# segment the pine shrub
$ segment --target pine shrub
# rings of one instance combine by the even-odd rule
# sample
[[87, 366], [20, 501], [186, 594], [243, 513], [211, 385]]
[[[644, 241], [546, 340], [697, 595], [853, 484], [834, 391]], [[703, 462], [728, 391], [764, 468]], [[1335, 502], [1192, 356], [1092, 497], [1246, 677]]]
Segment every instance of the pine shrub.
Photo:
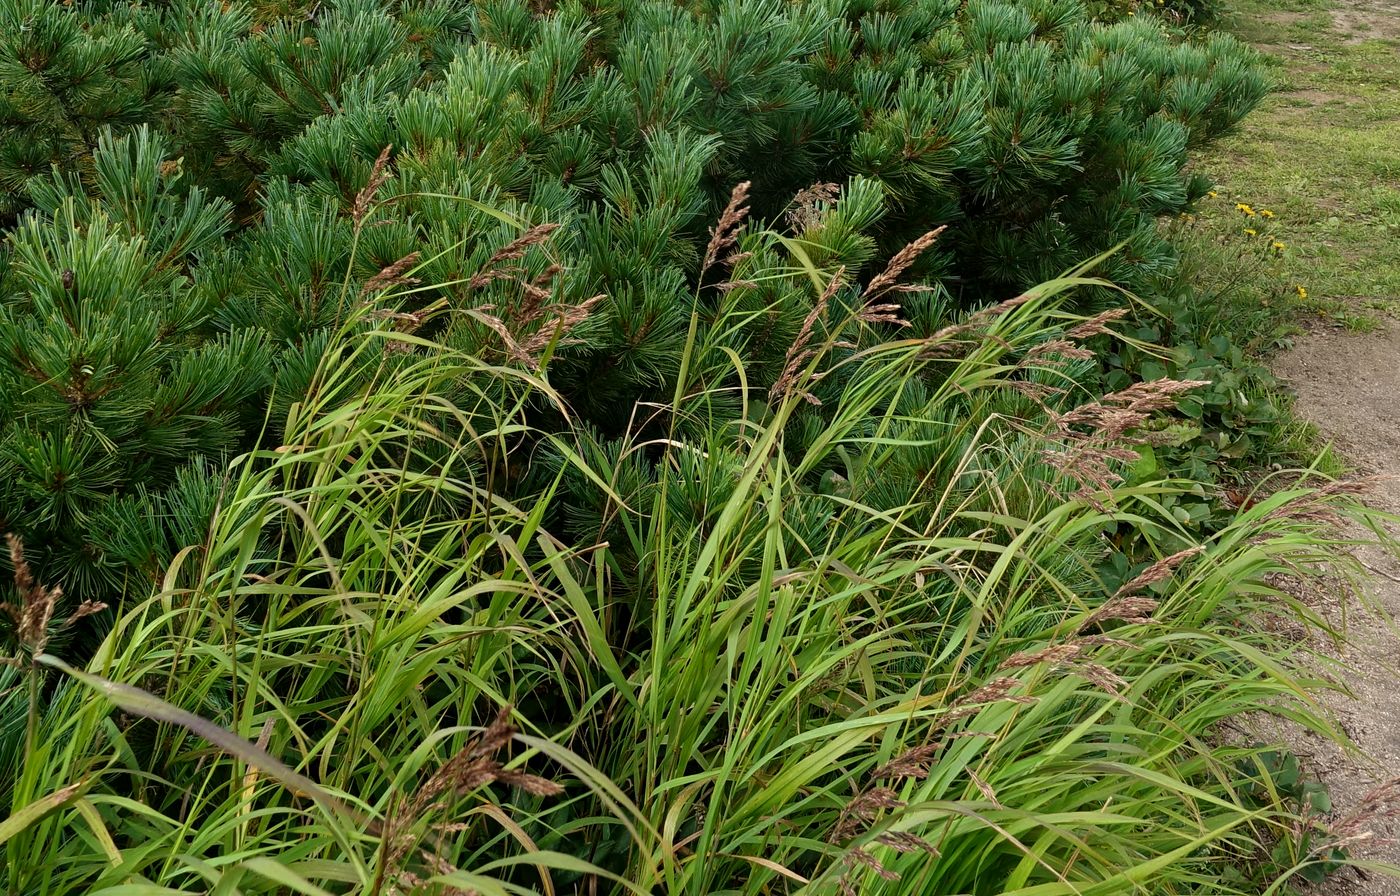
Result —
[[328, 331], [390, 286], [395, 323], [487, 360], [532, 366], [551, 353], [550, 382], [605, 441], [629, 429], [643, 404], [672, 397], [694, 307], [702, 329], [740, 309], [754, 322], [731, 340], [757, 392], [775, 384], [812, 308], [812, 294], [705, 263], [708, 231], [736, 182], [747, 182], [754, 216], [786, 231], [813, 267], [867, 279], [912, 238], [949, 226], [916, 270], [931, 290], [903, 295], [901, 313], [923, 336], [948, 322], [948, 313], [1008, 295], [1121, 243], [1103, 273], [1131, 288], [1168, 269], [1173, 255], [1154, 223], [1205, 192], [1204, 180], [1183, 172], [1188, 150], [1228, 130], [1264, 93], [1249, 51], [1223, 35], [1189, 42], [1149, 16], [1108, 26], [1092, 21], [1080, 0], [890, 0], [566, 3], [326, 2], [131, 5], [0, 0], [0, 172], [12, 224], [4, 269], [0, 523], [28, 537], [37, 567], [81, 598], [152, 576], [177, 542], [171, 520], [197, 518], [208, 509], [207, 489], [186, 497], [179, 470], [277, 436], [283, 415], [305, 392]]

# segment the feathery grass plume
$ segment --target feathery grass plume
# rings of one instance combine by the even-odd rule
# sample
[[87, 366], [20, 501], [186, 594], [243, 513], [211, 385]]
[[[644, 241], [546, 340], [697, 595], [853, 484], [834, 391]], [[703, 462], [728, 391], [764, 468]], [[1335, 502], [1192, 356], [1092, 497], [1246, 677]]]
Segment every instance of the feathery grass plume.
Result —
[[377, 196], [378, 192], [391, 176], [387, 166], [393, 145], [386, 145], [381, 151], [372, 168], [370, 176], [364, 187], [356, 195], [351, 206], [351, 217], [357, 230], [361, 227]]
[[480, 289], [497, 280], [508, 279], [518, 276], [518, 271], [511, 269], [500, 269], [500, 265], [523, 258], [531, 247], [542, 244], [561, 226], [556, 223], [545, 223], [532, 226], [505, 246], [495, 252], [486, 262], [481, 271], [475, 274], [467, 281], [466, 288], [470, 290]]
[[552, 263], [532, 280], [532, 285], [538, 288], [544, 288], [554, 281], [563, 270], [562, 264]]
[[1360, 842], [1380, 840], [1373, 831], [1377, 822], [1400, 817], [1400, 778], [1392, 778], [1382, 782], [1364, 793], [1355, 808], [1346, 815], [1333, 822], [1329, 827], [1331, 837], [1322, 847], [1342, 847]]
[[[63, 593], [61, 586], [48, 587], [38, 582], [25, 556], [22, 538], [7, 532], [6, 539], [18, 603], [0, 603], [0, 611], [11, 618], [15, 625], [16, 638], [31, 658], [43, 653], [50, 637], [53, 615]], [[60, 628], [68, 628], [81, 619], [106, 609], [106, 603], [85, 600], [60, 623]]]
[[968, 323], [977, 326], [984, 325], [1036, 300], [1037, 296], [1034, 291], [1028, 291], [976, 311], [968, 319]]
[[[897, 794], [890, 788], [877, 786], [867, 789], [852, 799], [844, 806], [830, 837], [831, 842], [835, 844], [848, 843], [866, 833], [877, 820], [883, 810], [902, 808], [906, 804], [897, 798]], [[848, 846], [841, 859], [847, 870], [841, 877], [838, 884], [843, 894], [854, 894], [858, 892], [852, 884], [851, 873], [860, 868], [869, 869], [886, 881], [900, 880], [900, 874], [889, 869], [869, 850], [860, 846]]]
[[976, 341], [974, 336], [980, 329], [980, 325], [967, 321], [947, 325], [924, 338], [920, 355], [922, 360], [933, 360], [951, 357], [958, 349], [963, 348]]
[[974, 312], [961, 322], [944, 326], [923, 339], [919, 357], [924, 360], [933, 360], [951, 357], [960, 349], [964, 349], [982, 342], [991, 342], [1003, 349], [1009, 348], [1005, 341], [986, 331], [993, 322], [1034, 301], [1037, 297], [1034, 292], [1028, 291], [1010, 299]]
[[[1038, 408], [1045, 409], [1048, 401], [1052, 398], [1057, 398], [1067, 394], [1068, 390], [1066, 387], [1020, 379], [1014, 379], [1006, 382], [1006, 388], [1011, 391], [1030, 399]], [[1024, 363], [1018, 363], [1016, 370], [1021, 370], [1025, 367]]]
[[[15, 635], [21, 649], [28, 657], [0, 657], [0, 665], [23, 670], [27, 673], [27, 707], [23, 756], [26, 763], [34, 756], [38, 744], [40, 688], [40, 663], [44, 661], [44, 655], [51, 633], [51, 624], [55, 609], [63, 594], [60, 586], [46, 587], [38, 581], [25, 556], [22, 538], [12, 533], [5, 533], [15, 588], [19, 598], [18, 605], [8, 602], [0, 603], [0, 611], [9, 616], [15, 626]], [[108, 608], [105, 603], [85, 599], [60, 625], [60, 629], [67, 629], [84, 618]]]
[[1078, 658], [1066, 667], [1112, 696], [1120, 698], [1128, 683], [1126, 679], [1102, 664]]
[[1065, 337], [1070, 340], [1081, 341], [1099, 335], [1112, 332], [1108, 325], [1128, 316], [1129, 308], [1112, 308], [1099, 313], [1075, 325], [1065, 332]]
[[522, 234], [494, 253], [487, 261], [487, 267], [493, 267], [508, 261], [518, 260], [524, 257], [530, 247], [544, 243], [561, 226], [557, 223], [543, 223], [529, 228]]
[[1101, 509], [1106, 507], [1101, 497], [1123, 482], [1123, 477], [1118, 471], [1118, 466], [1132, 463], [1140, 457], [1132, 448], [1098, 442], [1088, 438], [1070, 439], [1067, 447], [1059, 449], [1041, 449], [1039, 457], [1051, 468], [1076, 485], [1072, 497], [1088, 501]]
[[905, 805], [898, 797], [897, 792], [888, 787], [876, 786], [865, 790], [846, 803], [831, 836], [833, 842], [844, 842], [864, 831], [878, 816], [881, 810], [897, 808]]
[[[851, 872], [864, 868], [872, 871], [885, 881], [896, 881], [900, 879], [900, 875], [878, 860], [874, 854], [867, 849], [858, 846], [847, 851], [843, 857], [843, 861]], [[838, 883], [843, 896], [858, 896], [860, 891], [855, 887], [850, 876], [843, 876]]]
[[[375, 309], [372, 315], [373, 319], [386, 320], [391, 322], [396, 332], [407, 334], [415, 333], [432, 315], [443, 307], [440, 302], [431, 307], [412, 312], [403, 312], [386, 309]], [[401, 340], [388, 340], [383, 347], [387, 353], [406, 353], [412, 350], [411, 344]]]
[[857, 313], [857, 319], [867, 324], [889, 324], [899, 327], [907, 327], [911, 324], [902, 317], [902, 306], [896, 303], [883, 303], [874, 302], [863, 305]]
[[[386, 851], [385, 865], [394, 879], [407, 872], [402, 865], [418, 840], [408, 830], [432, 814], [448, 810], [449, 803], [492, 783], [500, 783], [516, 787], [534, 796], [553, 796], [563, 793], [564, 788], [555, 782], [542, 777], [506, 768], [497, 757], [510, 743], [517, 731], [510, 721], [511, 708], [507, 706], [501, 709], [491, 724], [438, 767], [386, 824], [383, 841]], [[451, 866], [439, 858], [438, 869]]]
[[1157, 621], [1151, 616], [1158, 606], [1156, 599], [1141, 597], [1115, 597], [1102, 605], [1091, 613], [1080, 626], [1079, 630], [1082, 631], [1090, 626], [1108, 621], [1121, 621], [1136, 624], [1150, 624]]
[[1208, 385], [1208, 381], [1162, 379], [1132, 384], [1124, 389], [1083, 404], [1055, 418], [1053, 422], [1056, 428], [1065, 433], [1076, 427], [1086, 427], [1092, 434], [1111, 440], [1126, 439], [1131, 431], [1141, 427], [1154, 412], [1174, 407], [1180, 395]]
[[1021, 366], [1028, 366], [1032, 363], [1052, 361], [1082, 361], [1091, 360], [1096, 357], [1094, 352], [1068, 339], [1051, 339], [1033, 346], [1024, 356]]
[[[1122, 608], [1119, 612], [1130, 612], [1124, 599], [1170, 578], [1179, 566], [1187, 560], [1203, 553], [1204, 548], [1198, 545], [1178, 551], [1151, 564], [1138, 575], [1121, 586], [1110, 601], [1101, 608], [1097, 613], [1106, 613], [1116, 604]], [[1102, 618], [1128, 618], [1122, 616], [1116, 617], [1103, 616]]]
[[553, 295], [553, 283], [563, 270], [562, 266], [552, 262], [546, 269], [529, 281], [519, 280], [526, 299], [514, 313], [514, 319], [521, 325], [528, 324], [537, 320], [546, 304]]
[[[978, 715], [986, 705], [1000, 703], [1026, 705], [1035, 704], [1036, 698], [1029, 695], [1011, 695], [1010, 691], [1023, 683], [1019, 679], [1012, 677], [1002, 677], [989, 682], [958, 698], [949, 705], [948, 709], [938, 720], [937, 727], [941, 731], [963, 720]], [[943, 737], [953, 737], [959, 734], [944, 734]]]
[[514, 361], [528, 368], [537, 369], [541, 362], [543, 352], [552, 345], [557, 346], [576, 344], [576, 340], [570, 339], [569, 334], [589, 317], [606, 296], [601, 294], [574, 305], [555, 305], [536, 310], [531, 319], [536, 321], [547, 315], [548, 319], [529, 335], [522, 338], [505, 321], [493, 313], [494, 306], [489, 305], [469, 311], [470, 316], [484, 324], [500, 336], [507, 355]]
[[1001, 662], [1000, 669], [1024, 668], [1044, 663], [1075, 673], [1098, 686], [1108, 693], [1117, 696], [1126, 683], [1125, 679], [1101, 664], [1090, 661], [1083, 656], [1085, 647], [1093, 643], [1085, 638], [1071, 642], [1043, 647], [1037, 650], [1019, 652]]
[[[517, 278], [525, 299], [511, 310], [511, 325], [516, 332], [537, 322], [550, 309], [549, 302], [554, 296], [553, 281], [562, 269], [559, 265], [550, 265], [546, 271], [529, 281]], [[559, 306], [554, 306], [553, 310], [557, 311]], [[601, 299], [602, 295], [594, 298]]]
[[406, 272], [418, 264], [421, 258], [421, 253], [416, 251], [401, 258], [382, 269], [365, 283], [360, 292], [362, 297], [404, 285], [416, 284], [420, 282], [417, 278], [404, 276]]
[[[891, 778], [909, 778], [921, 780], [927, 777], [929, 767], [944, 744], [940, 741], [909, 749], [894, 759], [876, 769], [871, 775], [872, 780]], [[1014, 684], [1019, 684], [1018, 680], [1010, 679]]]
[[700, 278], [720, 259], [721, 254], [734, 247], [737, 241], [739, 233], [749, 213], [748, 204], [750, 181], [743, 181], [734, 187], [729, 200], [718, 222], [710, 231], [711, 237], [707, 245], [700, 270]]
[[1056, 645], [1051, 645], [1032, 651], [1022, 651], [1012, 655], [1001, 662], [999, 669], [1024, 668], [1042, 663], [1061, 664], [1077, 657], [1083, 649], [1076, 642]]
[[475, 309], [471, 309], [467, 312], [469, 316], [485, 325], [499, 336], [508, 357], [522, 365], [529, 366], [534, 363], [534, 359], [522, 346], [503, 319], [493, 313], [496, 309], [494, 305], [485, 305]]
[[1340, 479], [1325, 483], [1271, 509], [1267, 515], [1271, 518], [1277, 518], [1313, 522], [1335, 527], [1342, 518], [1342, 513], [1335, 502], [1338, 497], [1359, 497], [1372, 491], [1378, 482], [1392, 480], [1393, 476], [1368, 476], [1349, 479]]
[[[514, 361], [530, 368], [539, 368], [542, 352], [551, 346], [574, 344], [567, 335], [587, 319], [607, 296], [600, 294], [573, 305], [548, 303], [553, 296], [551, 285], [564, 268], [553, 262], [541, 273], [527, 280], [519, 268], [501, 266], [524, 257], [531, 247], [544, 244], [559, 227], [556, 222], [533, 226], [493, 254], [478, 273], [474, 274], [466, 283], [467, 290], [480, 289], [497, 280], [513, 280], [522, 290], [524, 301], [506, 310], [503, 317], [494, 304], [471, 309], [466, 312], [499, 335], [508, 356]], [[523, 333], [538, 324], [528, 336]]]
[[569, 338], [569, 334], [591, 316], [592, 312], [607, 297], [600, 293], [576, 305], [555, 305], [546, 310], [553, 318], [541, 326], [520, 344], [520, 349], [532, 367], [539, 367], [541, 353], [552, 344], [559, 346], [577, 344], [578, 340]]
[[888, 847], [898, 853], [909, 853], [921, 851], [931, 856], [939, 856], [939, 851], [928, 840], [908, 831], [885, 831], [876, 835], [875, 842]]
[[786, 222], [793, 233], [802, 234], [820, 223], [824, 209], [831, 207], [839, 198], [842, 188], [836, 183], [818, 182], [796, 193], [785, 215]]
[[[892, 788], [876, 785], [868, 788], [846, 803], [829, 838], [833, 844], [847, 844], [869, 833], [884, 811], [901, 809], [907, 805]], [[846, 870], [837, 881], [842, 893], [856, 893], [851, 874], [861, 868], [869, 869], [886, 881], [900, 881], [901, 875], [887, 867], [867, 848], [857, 845], [849, 845], [841, 858]], [[876, 833], [872, 841], [899, 854], [921, 852], [935, 857], [940, 853], [928, 840], [909, 831], [889, 830]], [[898, 772], [905, 767], [918, 768], [919, 761], [913, 758], [912, 751], [903, 758], [877, 771], [872, 777], [905, 777], [918, 778], [926, 776], [915, 773], [905, 775]]]
[[974, 785], [987, 801], [998, 808], [1004, 808], [1001, 803], [992, 787], [978, 775], [972, 768], [968, 768], [966, 771], [970, 779]]
[[1076, 497], [1095, 502], [1123, 480], [1115, 468], [1119, 464], [1133, 463], [1139, 454], [1129, 446], [1150, 442], [1151, 437], [1136, 434], [1156, 412], [1174, 407], [1180, 395], [1209, 384], [1204, 381], [1165, 379], [1136, 383], [1124, 389], [1083, 404], [1065, 413], [1050, 412], [1049, 434], [1060, 441], [1059, 447], [1042, 449], [1040, 456], [1050, 467], [1077, 484]]
[[[789, 393], [799, 378], [803, 365], [819, 354], [821, 344], [813, 342], [815, 325], [825, 314], [843, 281], [845, 270], [844, 266], [837, 269], [814, 305], [805, 318], [793, 343], [787, 350], [783, 370], [770, 389], [769, 398], [774, 402]], [[820, 401], [812, 394], [804, 390], [800, 396], [813, 405], [820, 405]]]
[[862, 294], [862, 298], [869, 299], [877, 297], [898, 285], [899, 279], [938, 238], [948, 228], [944, 225], [926, 233], [908, 244], [892, 257], [883, 271], [871, 280]]
[[1035, 703], [1035, 698], [1028, 695], [1012, 695], [1011, 691], [1022, 684], [1021, 680], [1013, 677], [1002, 677], [993, 680], [956, 699], [952, 705], [953, 708], [961, 708], [1005, 701], [1026, 704]]

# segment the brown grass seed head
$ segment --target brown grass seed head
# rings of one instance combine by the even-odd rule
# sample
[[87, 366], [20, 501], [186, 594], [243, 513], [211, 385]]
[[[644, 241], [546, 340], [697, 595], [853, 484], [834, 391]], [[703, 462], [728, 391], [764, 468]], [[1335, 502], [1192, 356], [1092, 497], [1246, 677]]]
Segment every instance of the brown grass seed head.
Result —
[[734, 187], [730, 199], [717, 224], [710, 231], [711, 235], [700, 270], [701, 277], [720, 259], [721, 254], [735, 245], [740, 231], [749, 211], [747, 206], [749, 195], [750, 182], [744, 181]]
[[351, 210], [351, 216], [357, 228], [361, 225], [368, 213], [379, 190], [390, 177], [387, 168], [392, 145], [386, 145], [381, 151], [372, 168], [370, 176], [366, 184], [357, 194], [353, 202]]

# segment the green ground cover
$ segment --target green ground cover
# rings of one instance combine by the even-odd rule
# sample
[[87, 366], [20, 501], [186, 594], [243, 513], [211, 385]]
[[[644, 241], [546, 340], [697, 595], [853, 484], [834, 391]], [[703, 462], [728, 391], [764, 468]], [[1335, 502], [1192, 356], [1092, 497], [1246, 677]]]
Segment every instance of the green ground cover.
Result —
[[[1269, 4], [1239, 0], [1220, 23], [1262, 50], [1279, 88], [1233, 134], [1201, 157], [1200, 165], [1220, 183], [1221, 201], [1205, 206], [1203, 212], [1229, 221], [1236, 201], [1276, 212], [1272, 232], [1287, 245], [1285, 279], [1307, 290], [1307, 308], [1355, 327], [1372, 327], [1377, 316], [1393, 313], [1400, 298], [1400, 137], [1400, 26], [1394, 13], [1355, 4], [1292, 0]], [[1237, 221], [1241, 229], [1253, 222]]]

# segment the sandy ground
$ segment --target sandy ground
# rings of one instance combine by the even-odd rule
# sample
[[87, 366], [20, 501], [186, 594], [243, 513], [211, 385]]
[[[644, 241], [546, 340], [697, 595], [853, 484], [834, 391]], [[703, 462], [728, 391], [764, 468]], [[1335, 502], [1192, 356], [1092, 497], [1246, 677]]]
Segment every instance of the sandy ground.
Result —
[[[1298, 339], [1293, 348], [1275, 361], [1275, 370], [1297, 394], [1299, 414], [1312, 421], [1358, 472], [1400, 477], [1400, 323], [1392, 323], [1380, 334], [1358, 334], [1323, 328]], [[1295, 748], [1317, 776], [1329, 785], [1338, 817], [1354, 812], [1371, 789], [1400, 775], [1400, 638], [1391, 624], [1363, 610], [1340, 593], [1318, 595], [1321, 610], [1335, 623], [1344, 623], [1349, 642], [1336, 657], [1343, 662], [1338, 674], [1354, 698], [1338, 695], [1330, 700], [1330, 710], [1364, 755], [1346, 755], [1329, 745], [1307, 737]], [[1400, 562], [1379, 547], [1360, 547], [1356, 553], [1368, 571], [1368, 594], [1385, 615], [1400, 620]], [[1326, 896], [1400, 896], [1400, 881], [1382, 874], [1345, 871], [1315, 891]], [[1400, 865], [1400, 819], [1390, 817], [1369, 823], [1377, 838], [1352, 849], [1355, 856]], [[1368, 502], [1378, 509], [1400, 513], [1400, 478], [1379, 480]]]

